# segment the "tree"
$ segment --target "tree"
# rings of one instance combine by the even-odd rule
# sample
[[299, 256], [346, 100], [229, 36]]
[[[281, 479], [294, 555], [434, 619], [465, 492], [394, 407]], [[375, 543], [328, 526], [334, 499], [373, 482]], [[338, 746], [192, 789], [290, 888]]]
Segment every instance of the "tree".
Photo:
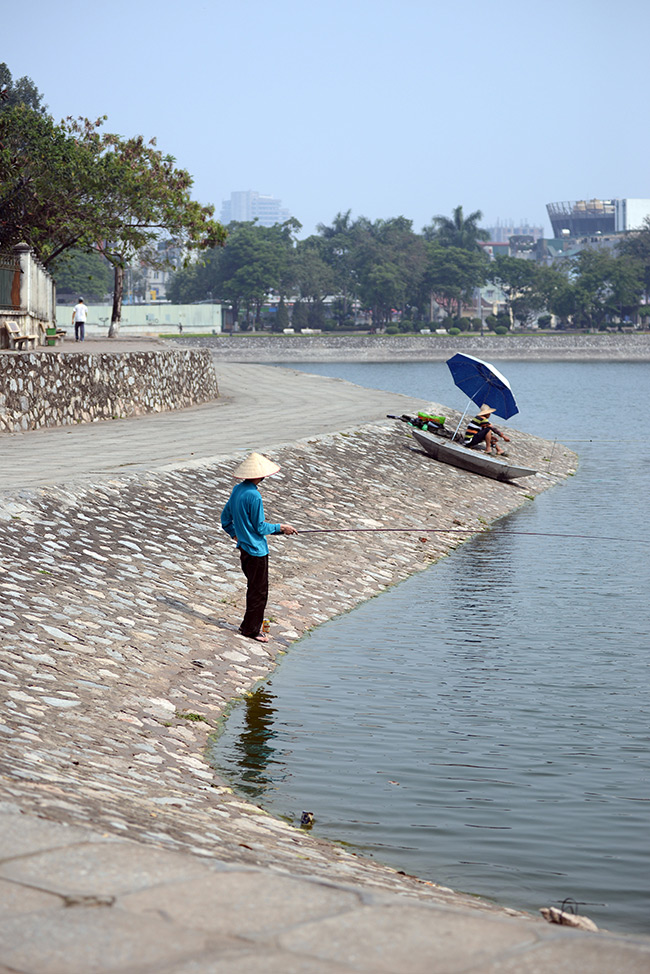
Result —
[[485, 282], [489, 264], [487, 256], [478, 250], [474, 251], [451, 246], [444, 246], [435, 240], [426, 244], [426, 265], [422, 283], [427, 295], [445, 310], [449, 316], [460, 317], [463, 303], [469, 300], [473, 292]]
[[150, 266], [167, 266], [167, 257], [159, 254], [155, 247], [163, 231], [172, 236], [175, 250], [187, 253], [225, 244], [226, 232], [222, 225], [212, 219], [214, 207], [201, 205], [190, 198], [192, 179], [187, 171], [175, 168], [173, 157], [162, 153], [155, 148], [155, 139], [146, 144], [141, 135], [126, 140], [111, 134], [97, 135], [83, 119], [75, 128], [82, 137], [89, 138], [98, 156], [99, 182], [104, 194], [101, 203], [104, 219], [104, 233], [97, 238], [96, 248], [113, 265], [115, 280], [109, 338], [118, 333], [121, 316], [124, 273], [125, 266], [140, 252]]
[[21, 104], [38, 113], [45, 114], [47, 106], [43, 105], [43, 97], [30, 77], [24, 76], [14, 82], [10, 69], [6, 63], [0, 62], [0, 112]]
[[65, 250], [75, 246], [79, 249], [90, 249], [100, 231], [99, 220], [95, 220], [93, 200], [99, 194], [95, 153], [89, 145], [75, 139], [65, 125], [55, 125], [52, 119], [23, 105], [16, 105], [0, 112], [0, 250], [25, 240], [31, 246], [40, 260], [46, 265]]
[[[569, 277], [570, 267], [562, 263], [550, 266], [540, 265], [537, 271], [537, 288], [542, 298], [541, 307], [564, 321], [568, 321], [575, 310], [575, 293]], [[541, 322], [541, 318], [537, 318], [540, 327], [546, 327]]]
[[627, 234], [618, 246], [618, 255], [624, 258], [628, 257], [640, 262], [643, 268], [645, 299], [647, 304], [650, 297], [650, 217], [646, 217], [642, 229]]
[[378, 220], [373, 223], [364, 217], [355, 222], [353, 244], [351, 257], [357, 291], [364, 306], [372, 308], [374, 325], [382, 326], [390, 322], [393, 309], [403, 309], [408, 300], [416, 301], [426, 263], [424, 240], [413, 232], [411, 221], [401, 216], [387, 220]]
[[246, 328], [250, 325], [251, 315], [254, 311], [256, 321], [260, 321], [262, 306], [271, 290], [279, 290], [285, 297], [287, 282], [292, 276], [290, 269], [294, 245], [294, 235], [301, 227], [294, 219], [266, 228], [254, 222], [231, 223], [228, 228], [228, 238], [224, 247], [208, 250], [200, 263], [178, 271], [170, 282], [168, 293], [172, 301], [205, 299], [208, 294], [230, 304], [235, 322], [242, 307], [247, 309]]
[[63, 291], [72, 292], [75, 296], [84, 295], [86, 302], [102, 301], [111, 288], [113, 276], [111, 266], [98, 254], [90, 254], [72, 249], [65, 252], [50, 268], [59, 292]]
[[293, 306], [291, 318], [291, 325], [295, 330], [299, 330], [302, 328], [308, 327], [309, 323], [308, 310], [307, 302], [296, 301]]
[[637, 312], [644, 286], [642, 262], [629, 257], [618, 257], [606, 252], [587, 249], [578, 254], [574, 262], [574, 285], [576, 312], [575, 316], [579, 322], [591, 328], [600, 328], [608, 318], [615, 317], [621, 320], [627, 315]]
[[353, 264], [351, 257], [354, 245], [354, 226], [351, 221], [351, 210], [344, 213], [338, 212], [330, 227], [324, 224], [318, 224], [317, 231], [322, 238], [322, 246], [321, 253], [322, 257], [330, 266], [333, 276], [333, 286], [336, 292], [341, 295], [341, 299], [337, 315], [339, 325], [345, 324], [349, 314], [349, 300], [356, 296], [356, 282]]
[[68, 119], [59, 125], [34, 110], [19, 106], [0, 112], [0, 247], [25, 239], [46, 266], [71, 247], [102, 254], [114, 267], [113, 307], [109, 337], [118, 333], [121, 314], [124, 266], [147, 247], [151, 265], [160, 267], [162, 259], [154, 247], [162, 232], [172, 235], [177, 247], [186, 254], [225, 242], [225, 229], [212, 219], [213, 207], [198, 204], [190, 198], [192, 180], [187, 171], [175, 168], [174, 159], [157, 151], [154, 140], [146, 144], [141, 136], [128, 139], [100, 131], [104, 120]]
[[290, 325], [289, 313], [284, 298], [281, 298], [274, 316], [272, 326], [272, 330], [276, 332], [281, 332]]
[[330, 265], [323, 257], [322, 241], [318, 238], [313, 236], [297, 243], [293, 263], [293, 277], [295, 286], [300, 297], [306, 301], [315, 303], [321, 301], [335, 289], [335, 275]]
[[535, 313], [544, 310], [546, 306], [546, 301], [540, 290], [539, 266], [533, 261], [507, 256], [498, 256], [491, 268], [491, 278], [501, 289], [506, 294], [508, 307], [514, 320], [524, 325], [529, 324]]
[[423, 234], [426, 240], [434, 241], [443, 246], [450, 246], [470, 251], [480, 249], [479, 242], [489, 239], [489, 235], [486, 230], [480, 228], [478, 224], [483, 215], [479, 209], [464, 217], [463, 208], [460, 204], [454, 210], [451, 218], [440, 215], [433, 218], [431, 224], [423, 229]]

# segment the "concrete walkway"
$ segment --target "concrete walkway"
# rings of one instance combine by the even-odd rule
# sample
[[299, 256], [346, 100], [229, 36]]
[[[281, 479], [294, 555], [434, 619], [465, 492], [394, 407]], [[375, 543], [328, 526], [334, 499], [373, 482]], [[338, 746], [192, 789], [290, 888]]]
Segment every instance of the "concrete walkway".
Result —
[[[272, 667], [275, 656], [309, 627], [348, 609], [450, 550], [456, 541], [378, 534], [353, 551], [339, 539], [323, 535], [274, 548], [271, 611], [278, 616], [268, 648], [236, 635], [243, 588], [233, 553], [211, 521], [230, 483], [234, 456], [253, 448], [271, 451], [285, 474], [264, 485], [267, 511], [350, 523], [389, 520], [398, 502], [400, 524], [445, 519], [473, 531], [524, 502], [519, 489], [444, 467], [407, 450], [384, 416], [415, 403], [332, 380], [254, 366], [217, 366], [223, 402], [179, 413], [0, 437], [4, 485], [0, 503], [0, 686], [3, 696], [0, 781], [0, 974], [342, 974], [356, 972], [403, 974], [647, 974], [650, 970], [650, 939], [572, 930], [410, 877], [355, 855], [237, 799], [204, 762], [206, 742], [229, 700], [246, 691]], [[549, 445], [518, 433], [515, 444], [523, 459], [541, 467]], [[571, 472], [574, 458], [567, 452], [557, 455], [557, 475]], [[543, 490], [555, 480], [548, 475], [525, 491]], [[339, 436], [336, 430], [353, 427], [360, 435]]]
[[[178, 411], [83, 425], [41, 429], [33, 432], [0, 435], [0, 463], [2, 467], [2, 491], [66, 482], [90, 481], [98, 477], [111, 477], [181, 465], [221, 455], [270, 449], [274, 446], [382, 419], [390, 412], [407, 412], [422, 407], [421, 400], [365, 389], [343, 381], [308, 375], [289, 369], [262, 368], [258, 366], [216, 362], [220, 399], [215, 402]], [[87, 340], [81, 347], [94, 352], [93, 343]]]

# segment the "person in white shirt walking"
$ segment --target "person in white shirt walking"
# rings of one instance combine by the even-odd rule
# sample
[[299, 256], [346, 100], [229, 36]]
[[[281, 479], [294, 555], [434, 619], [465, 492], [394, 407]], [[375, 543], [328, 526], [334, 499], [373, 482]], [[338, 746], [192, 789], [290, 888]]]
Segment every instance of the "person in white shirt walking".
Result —
[[82, 297], [79, 297], [78, 303], [74, 307], [72, 315], [72, 320], [75, 330], [75, 341], [85, 341], [85, 325], [87, 318], [87, 307], [84, 302]]

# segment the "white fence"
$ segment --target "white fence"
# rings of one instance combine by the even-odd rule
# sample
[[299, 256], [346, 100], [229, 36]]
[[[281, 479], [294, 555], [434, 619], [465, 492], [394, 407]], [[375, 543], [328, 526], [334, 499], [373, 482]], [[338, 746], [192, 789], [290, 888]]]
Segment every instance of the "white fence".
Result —
[[[36, 258], [27, 244], [21, 243], [13, 248], [10, 254], [0, 255], [0, 324], [4, 321], [14, 321], [22, 334], [36, 334], [40, 342], [44, 341], [46, 328], [54, 323], [56, 294], [54, 280]], [[0, 341], [3, 347], [8, 347], [7, 328], [0, 328]]]
[[[135, 304], [123, 305], [120, 326], [120, 335], [124, 337], [131, 335], [148, 335], [171, 334], [188, 333], [219, 334], [222, 330], [222, 305], [216, 304], [174, 305], [156, 302], [151, 304]], [[88, 305], [88, 317], [85, 331], [87, 336], [95, 337], [107, 335], [111, 317], [112, 307], [108, 305], [92, 305]], [[57, 306], [58, 325], [64, 328], [69, 328], [72, 315], [72, 304]]]

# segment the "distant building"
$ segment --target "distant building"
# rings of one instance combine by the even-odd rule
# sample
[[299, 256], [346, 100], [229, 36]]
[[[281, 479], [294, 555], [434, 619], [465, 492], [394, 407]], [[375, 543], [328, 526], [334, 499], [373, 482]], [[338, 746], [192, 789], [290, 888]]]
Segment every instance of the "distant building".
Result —
[[255, 190], [232, 192], [229, 200], [223, 201], [220, 218], [222, 223], [226, 225], [232, 221], [245, 222], [256, 220], [261, 225], [267, 227], [282, 223], [291, 218], [291, 213], [287, 209], [282, 207], [282, 201], [270, 196], [262, 195]]
[[650, 215], [650, 199], [637, 199], [628, 198], [603, 200], [598, 199], [553, 203], [547, 204], [547, 210], [555, 238], [569, 237], [573, 238], [620, 233], [641, 228], [646, 217]]
[[491, 259], [495, 259], [499, 256], [509, 256], [532, 260], [536, 259], [537, 248], [544, 237], [536, 237], [532, 234], [511, 234], [507, 241], [499, 241], [492, 239], [488, 241], [480, 241], [479, 246]]
[[625, 199], [615, 200], [615, 232], [622, 232], [641, 229], [646, 218], [650, 216], [650, 199], [629, 198]]
[[620, 243], [623, 235], [614, 233], [610, 234], [597, 233], [590, 236], [584, 236], [572, 238], [566, 235], [561, 238], [545, 239], [536, 243], [535, 258], [538, 262], [549, 265], [557, 261], [577, 257], [583, 250], [595, 250], [615, 254]]
[[492, 259], [494, 259], [498, 256], [510, 256], [510, 246], [508, 241], [502, 241], [490, 240], [488, 241], [479, 241], [478, 243], [481, 249]]
[[544, 234], [543, 227], [539, 226], [532, 226], [524, 222], [516, 224], [512, 221], [505, 221], [497, 220], [496, 226], [486, 228], [490, 236], [490, 241], [494, 243], [508, 243], [511, 236], [532, 237], [534, 241], [543, 238]]

